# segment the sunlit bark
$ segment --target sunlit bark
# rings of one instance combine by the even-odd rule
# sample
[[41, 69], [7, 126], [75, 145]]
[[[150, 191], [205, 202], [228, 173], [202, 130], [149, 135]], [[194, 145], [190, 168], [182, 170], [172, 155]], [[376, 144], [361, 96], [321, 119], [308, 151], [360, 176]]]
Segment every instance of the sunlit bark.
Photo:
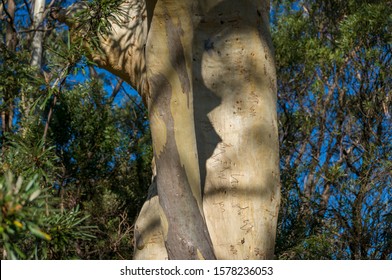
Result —
[[[113, 24], [113, 32], [101, 40], [103, 53], [90, 55], [102, 67], [117, 75], [138, 89], [148, 106], [156, 167], [156, 177], [151, 189], [157, 188], [157, 193], [152, 192], [142, 209], [135, 228], [135, 259], [273, 259], [277, 216], [280, 197], [276, 108], [276, 82], [273, 53], [268, 26], [269, 1], [199, 0], [160, 0], [156, 1], [123, 1], [128, 13], [123, 25]], [[58, 17], [68, 18], [72, 13], [71, 9]]]
[[32, 12], [33, 24], [32, 26], [34, 30], [34, 36], [32, 42], [32, 54], [31, 65], [40, 68], [42, 64], [43, 41], [43, 37], [44, 33], [40, 28], [41, 25], [43, 20], [45, 7], [45, 0], [35, 0], [34, 3], [34, 8]]

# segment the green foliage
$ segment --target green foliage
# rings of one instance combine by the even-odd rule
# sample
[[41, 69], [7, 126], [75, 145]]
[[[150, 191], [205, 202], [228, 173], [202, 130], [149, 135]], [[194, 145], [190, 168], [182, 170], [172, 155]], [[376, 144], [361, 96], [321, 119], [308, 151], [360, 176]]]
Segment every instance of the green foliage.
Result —
[[16, 134], [8, 137], [7, 140], [9, 144], [8, 149], [3, 158], [4, 165], [3, 167], [4, 171], [11, 170], [17, 174], [25, 178], [30, 178], [37, 175], [40, 181], [53, 181], [58, 171], [57, 161], [58, 163], [58, 158], [54, 150], [54, 146], [46, 148], [44, 142], [40, 139], [33, 141], [28, 141], [32, 139], [23, 139], [23, 138]]
[[391, 44], [392, 9], [389, 1], [273, 1], [273, 36], [276, 52], [278, 79], [282, 188], [282, 201], [276, 250], [279, 258], [288, 259], [392, 259], [392, 251], [390, 234], [391, 222], [385, 218], [392, 210], [389, 206], [392, 198], [390, 188], [392, 178], [390, 163], [392, 159], [391, 82], [390, 66], [392, 57]]
[[3, 258], [14, 259], [24, 259], [71, 258], [76, 256], [74, 242], [84, 240], [90, 240], [94, 238], [93, 231], [95, 227], [82, 224], [88, 217], [81, 213], [78, 207], [69, 211], [58, 212], [48, 201], [48, 190], [43, 190], [38, 183], [37, 175], [26, 183], [21, 177], [15, 178], [9, 171], [5, 176], [1, 178], [0, 187], [0, 204], [2, 211], [0, 218], [1, 246], [5, 250]]
[[[135, 217], [144, 201], [151, 178], [150, 162], [152, 157], [151, 140], [144, 107], [131, 89], [124, 85], [118, 91], [112, 92], [114, 77], [102, 72], [97, 73], [93, 63], [87, 60], [83, 55], [86, 51], [82, 36], [90, 36], [98, 40], [98, 36], [107, 34], [112, 28], [107, 22], [120, 20], [123, 11], [118, 10], [118, 1], [86, 1], [79, 17], [79, 24], [88, 26], [86, 35], [72, 37], [66, 28], [47, 17], [42, 26], [52, 27], [45, 32], [43, 70], [30, 67], [30, 54], [31, 32], [21, 32], [29, 29], [27, 21], [15, 20], [15, 27], [18, 32], [18, 44], [16, 50], [10, 50], [5, 43], [0, 42], [0, 106], [1, 114], [0, 161], [1, 201], [2, 205], [0, 249], [3, 258], [36, 259], [131, 259], [133, 251], [133, 225]], [[23, 6], [18, 7], [17, 15], [23, 14]], [[0, 28], [0, 33], [5, 37], [6, 28]], [[6, 26], [5, 20], [0, 20], [1, 27]]]
[[67, 210], [61, 213], [57, 211], [45, 219], [46, 228], [48, 233], [51, 238], [50, 242], [44, 244], [41, 249], [46, 259], [50, 253], [50, 258], [54, 259], [75, 258], [78, 254], [78, 245], [73, 244], [76, 240], [78, 243], [94, 241], [96, 240], [95, 232], [97, 226], [85, 225], [85, 221], [91, 216], [85, 216], [78, 206], [73, 209]]
[[36, 181], [37, 176], [26, 183], [19, 176], [16, 181], [14, 177], [9, 171], [5, 176], [0, 179], [0, 204], [1, 212], [0, 219], [1, 245], [5, 250], [7, 259], [28, 258], [27, 252], [21, 248], [21, 244], [17, 241], [22, 238], [30, 239], [34, 238], [43, 239], [47, 241], [51, 240], [51, 236], [39, 228], [41, 227], [44, 208], [44, 197], [39, 186]]
[[77, 15], [78, 20], [81, 25], [89, 25], [91, 32], [96, 34], [103, 35], [109, 33], [112, 29], [112, 23], [121, 24], [121, 16], [126, 16], [125, 12], [121, 9], [120, 4], [124, 1], [114, 0], [116, 1], [104, 0], [95, 0], [91, 1], [85, 1], [88, 7], [82, 11], [80, 15]]
[[112, 27], [113, 23], [120, 25], [124, 23], [127, 15], [125, 10], [120, 5], [122, 1], [117, 0], [113, 1], [107, 0], [96, 0], [88, 1], [85, 0], [77, 2], [74, 8], [75, 13], [73, 14], [72, 23], [75, 27], [76, 36], [73, 36], [73, 46], [82, 50], [82, 46], [87, 43], [89, 47], [83, 50], [89, 52], [88, 48], [94, 51], [100, 51], [100, 46], [99, 42], [100, 38], [108, 34], [112, 31]]
[[62, 188], [69, 199], [65, 199], [65, 203], [73, 208], [75, 202], [70, 197], [81, 203], [85, 211], [91, 215], [90, 223], [97, 226], [96, 234], [99, 241], [92, 246], [85, 244], [90, 250], [82, 252], [84, 258], [100, 259], [105, 258], [132, 258], [132, 227], [133, 219], [144, 201], [151, 174], [149, 163], [152, 157], [149, 131], [146, 126], [144, 109], [135, 105], [135, 99], [131, 98], [122, 104], [112, 105], [106, 93], [102, 88], [102, 84], [97, 80], [93, 80], [82, 85], [78, 85], [62, 94], [53, 119], [50, 136], [57, 145], [56, 148], [64, 168], [64, 174], [61, 179]]

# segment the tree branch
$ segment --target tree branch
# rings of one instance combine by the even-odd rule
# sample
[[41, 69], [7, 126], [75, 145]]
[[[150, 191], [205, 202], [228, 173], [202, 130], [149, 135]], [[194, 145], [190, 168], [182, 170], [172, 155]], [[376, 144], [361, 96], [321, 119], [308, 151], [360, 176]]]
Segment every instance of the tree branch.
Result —
[[4, 0], [1, 0], [3, 5], [2, 4], [5, 13], [6, 13], [7, 16], [9, 20], [8, 19], [8, 23], [12, 29], [15, 33], [17, 32], [14, 26], [14, 20], [12, 15], [11, 17], [11, 14], [7, 11], [9, 10], [5, 7], [5, 3]]

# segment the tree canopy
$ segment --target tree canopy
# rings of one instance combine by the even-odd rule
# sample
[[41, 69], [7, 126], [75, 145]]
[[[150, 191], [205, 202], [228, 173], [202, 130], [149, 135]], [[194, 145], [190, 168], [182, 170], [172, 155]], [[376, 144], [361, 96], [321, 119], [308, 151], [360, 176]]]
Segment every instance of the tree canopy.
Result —
[[279, 240], [277, 246], [277, 257], [284, 259], [392, 259], [391, 227], [391, 170], [392, 149], [391, 94], [391, 8], [390, 1], [274, 1], [273, 30], [278, 72], [278, 97], [280, 120], [281, 161], [283, 192], [283, 202], [280, 215]]

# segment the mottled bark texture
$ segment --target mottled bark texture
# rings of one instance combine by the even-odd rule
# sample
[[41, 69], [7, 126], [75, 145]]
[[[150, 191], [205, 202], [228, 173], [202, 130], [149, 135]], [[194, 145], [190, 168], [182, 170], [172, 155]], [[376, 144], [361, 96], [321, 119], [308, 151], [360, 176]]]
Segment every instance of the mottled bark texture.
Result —
[[273, 259], [277, 218], [280, 196], [276, 99], [276, 80], [272, 47], [268, 26], [269, 1], [251, 0], [240, 1], [230, 0], [184, 0], [124, 1], [124, 7], [128, 7], [129, 15], [124, 26], [115, 25], [113, 33], [102, 40], [104, 54], [92, 55], [98, 64], [119, 76], [138, 89], [148, 105], [156, 167], [156, 176], [150, 190], [150, 195], [141, 212], [135, 226], [135, 259]]

